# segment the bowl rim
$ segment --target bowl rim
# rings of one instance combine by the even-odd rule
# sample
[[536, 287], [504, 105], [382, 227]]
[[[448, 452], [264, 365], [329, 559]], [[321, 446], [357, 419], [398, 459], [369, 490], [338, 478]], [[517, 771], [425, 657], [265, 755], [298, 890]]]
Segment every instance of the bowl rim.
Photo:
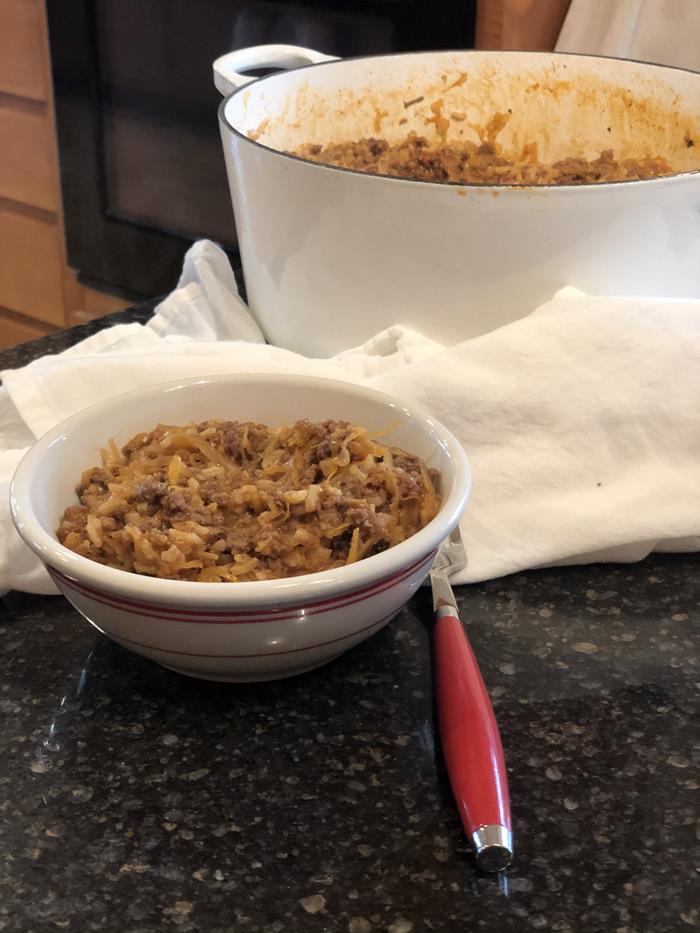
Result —
[[[213, 375], [168, 381], [122, 393], [91, 405], [66, 418], [35, 441], [17, 466], [10, 484], [10, 511], [15, 528], [27, 545], [46, 565], [71, 579], [101, 591], [133, 599], [170, 605], [227, 609], [307, 603], [359, 589], [389, 577], [435, 550], [458, 522], [469, 498], [472, 482], [471, 467], [461, 444], [447, 428], [420, 405], [408, 404], [389, 394], [351, 382], [315, 376], [284, 374], [247, 373]], [[377, 401], [415, 422], [444, 449], [455, 468], [455, 480], [437, 515], [423, 528], [411, 537], [381, 553], [350, 565], [301, 576], [262, 581], [241, 581], [232, 585], [209, 582], [166, 580], [102, 565], [64, 547], [42, 524], [32, 506], [30, 490], [36, 469], [51, 446], [90, 419], [99, 420], [132, 401], [155, 398], [167, 392], [186, 391], [195, 385], [234, 383], [330, 388], [357, 398]]]

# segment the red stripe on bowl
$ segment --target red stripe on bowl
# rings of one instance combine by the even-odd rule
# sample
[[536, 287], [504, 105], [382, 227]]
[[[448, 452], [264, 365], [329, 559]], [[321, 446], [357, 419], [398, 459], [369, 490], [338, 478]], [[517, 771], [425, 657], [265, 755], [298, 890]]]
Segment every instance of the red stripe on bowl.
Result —
[[47, 566], [48, 571], [55, 581], [101, 604], [124, 611], [166, 621], [178, 621], [197, 624], [250, 624], [268, 621], [285, 621], [298, 619], [302, 615], [306, 616], [349, 606], [382, 593], [404, 580], [433, 559], [436, 552], [433, 551], [402, 571], [348, 594], [308, 604], [304, 603], [267, 610], [252, 615], [250, 610], [242, 611], [206, 610], [186, 610], [155, 603], [147, 603], [108, 594], [73, 580], [55, 569]]
[[347, 635], [319, 643], [299, 648], [277, 651], [248, 654], [233, 655], [227, 654], [210, 654], [180, 651], [156, 646], [126, 638], [120, 635], [115, 634], [106, 629], [100, 628], [103, 633], [116, 641], [167, 654], [189, 657], [230, 660], [266, 657], [274, 657], [293, 654], [309, 651], [348, 640], [388, 622], [400, 610], [396, 610], [377, 621], [370, 624]]

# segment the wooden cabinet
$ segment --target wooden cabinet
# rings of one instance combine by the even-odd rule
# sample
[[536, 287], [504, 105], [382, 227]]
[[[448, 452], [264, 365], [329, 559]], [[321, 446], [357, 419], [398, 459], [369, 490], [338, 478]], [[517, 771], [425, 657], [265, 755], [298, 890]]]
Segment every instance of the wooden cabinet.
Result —
[[124, 307], [127, 302], [81, 287], [67, 265], [64, 242], [45, 5], [41, 0], [0, 0], [0, 349]]
[[50, 83], [47, 69], [45, 13], [41, 0], [3, 0], [0, 4], [0, 90], [6, 93], [37, 101], [47, 101]]
[[0, 207], [0, 306], [38, 321], [59, 327], [65, 324], [63, 280], [64, 275], [62, 239], [58, 225], [43, 217], [20, 213], [14, 204], [10, 204], [8, 208]]
[[2, 143], [0, 150], [0, 197], [55, 213], [60, 210], [60, 199], [57, 187], [55, 142], [51, 120], [47, 116], [45, 108], [21, 99], [0, 98], [0, 139]]

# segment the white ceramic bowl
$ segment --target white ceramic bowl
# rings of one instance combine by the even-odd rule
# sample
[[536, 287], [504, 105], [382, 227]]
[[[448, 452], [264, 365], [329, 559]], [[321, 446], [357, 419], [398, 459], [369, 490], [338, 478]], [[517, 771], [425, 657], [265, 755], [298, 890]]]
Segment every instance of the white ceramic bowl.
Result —
[[[43, 561], [62, 593], [91, 624], [119, 643], [176, 671], [208, 679], [242, 681], [273, 679], [303, 672], [326, 662], [375, 633], [394, 616], [418, 588], [429, 571], [436, 549], [457, 523], [468, 499], [471, 481], [468, 461], [458, 441], [432, 417], [384, 394], [345, 382], [286, 375], [237, 375], [187, 380], [135, 391], [95, 405], [71, 417], [38, 440], [18, 466], [11, 487], [11, 509], [15, 526], [26, 543]], [[77, 501], [75, 488], [83, 470], [99, 462], [99, 450], [112, 436], [120, 446], [138, 431], [149, 430], [158, 422], [180, 423], [209, 418], [254, 420], [276, 426], [299, 419], [346, 419], [377, 431], [399, 420], [399, 426], [387, 436], [387, 442], [410, 451], [441, 471], [443, 503], [438, 515], [416, 535], [386, 551], [349, 566], [293, 578], [258, 582], [204, 583], [164, 580], [106, 567], [78, 555], [59, 544], [55, 532], [65, 507]]]

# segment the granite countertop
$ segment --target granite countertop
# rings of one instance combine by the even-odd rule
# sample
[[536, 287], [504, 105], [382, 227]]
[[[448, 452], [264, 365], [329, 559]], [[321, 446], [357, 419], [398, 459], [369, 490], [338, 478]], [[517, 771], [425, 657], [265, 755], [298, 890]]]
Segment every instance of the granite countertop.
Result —
[[[676, 931], [700, 929], [695, 868], [694, 801], [699, 782], [691, 751], [697, 736], [697, 626], [700, 602], [700, 563], [697, 556], [674, 554], [627, 566], [596, 566], [525, 573], [456, 591], [495, 709], [508, 762], [517, 853], [513, 867], [498, 877], [477, 872], [452, 802], [436, 739], [431, 661], [430, 595], [422, 590], [390, 626], [324, 668], [290, 680], [246, 686], [200, 682], [173, 674], [98, 635], [62, 598], [11, 593], [0, 599], [0, 713], [0, 930], [309, 931], [466, 933], [470, 931]], [[67, 346], [102, 321], [0, 354], [0, 369]], [[147, 319], [148, 306], [109, 319]]]

